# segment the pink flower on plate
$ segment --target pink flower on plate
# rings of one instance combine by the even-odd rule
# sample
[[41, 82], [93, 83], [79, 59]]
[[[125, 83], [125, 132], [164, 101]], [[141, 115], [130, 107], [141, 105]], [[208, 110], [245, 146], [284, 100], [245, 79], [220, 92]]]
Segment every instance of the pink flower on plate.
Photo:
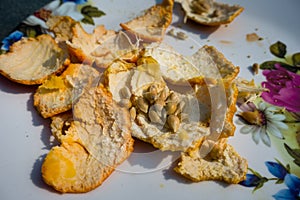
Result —
[[273, 105], [283, 107], [292, 112], [300, 112], [300, 75], [289, 71], [282, 67], [278, 64], [275, 64], [275, 70], [264, 70], [263, 73], [267, 80], [268, 81], [262, 82], [262, 87], [266, 88], [270, 91], [262, 92], [261, 96], [265, 101]]

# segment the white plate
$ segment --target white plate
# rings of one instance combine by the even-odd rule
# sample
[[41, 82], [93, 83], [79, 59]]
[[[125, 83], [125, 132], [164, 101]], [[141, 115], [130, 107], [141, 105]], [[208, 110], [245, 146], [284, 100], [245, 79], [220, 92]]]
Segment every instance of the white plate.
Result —
[[[49, 120], [42, 119], [33, 107], [33, 94], [35, 87], [22, 86], [11, 82], [3, 77], [0, 77], [0, 107], [1, 113], [0, 117], [1, 129], [0, 152], [0, 199], [41, 199], [45, 200], [58, 199], [144, 199], [174, 199], [240, 199], [273, 199], [273, 195], [281, 189], [288, 188], [285, 184], [277, 184], [273, 181], [269, 181], [260, 189], [252, 193], [253, 188], [249, 188], [239, 185], [229, 185], [222, 183], [209, 181], [197, 183], [193, 183], [175, 174], [172, 170], [167, 168], [153, 172], [135, 174], [116, 171], [99, 187], [92, 191], [84, 194], [58, 194], [49, 187], [42, 181], [40, 171], [42, 160], [52, 146], [50, 139]], [[202, 45], [206, 44], [215, 46], [219, 50], [233, 63], [240, 67], [240, 76], [249, 79], [254, 79], [257, 84], [266, 79], [261, 75], [253, 76], [248, 67], [255, 63], [261, 63], [266, 60], [273, 60], [274, 56], [269, 53], [269, 46], [279, 40], [287, 45], [289, 55], [300, 50], [300, 28], [299, 24], [300, 14], [300, 1], [296, 0], [285, 1], [281, 0], [254, 0], [248, 1], [224, 0], [223, 2], [234, 4], [239, 4], [246, 9], [230, 25], [217, 27], [204, 27], [190, 21], [181, 28], [193, 39]], [[251, 168], [267, 177], [274, 177], [268, 172], [265, 162], [279, 160], [285, 164], [291, 164], [293, 173], [300, 175], [298, 166], [292, 164], [292, 159], [283, 148], [282, 141], [272, 137], [272, 146], [268, 147], [262, 143], [255, 144], [250, 134], [244, 135], [240, 133], [241, 126], [237, 126], [236, 135], [228, 140], [241, 155], [247, 159]], [[155, 4], [155, 0], [98, 0], [93, 2], [107, 15], [95, 19], [95, 24], [105, 24], [108, 29], [119, 30], [119, 23], [126, 21], [141, 13], [141, 11]], [[175, 4], [173, 26], [183, 23], [183, 13], [179, 5]], [[264, 39], [260, 41], [248, 42], [245, 35], [250, 33], [255, 33]], [[86, 29], [90, 31], [93, 26], [85, 25]]]

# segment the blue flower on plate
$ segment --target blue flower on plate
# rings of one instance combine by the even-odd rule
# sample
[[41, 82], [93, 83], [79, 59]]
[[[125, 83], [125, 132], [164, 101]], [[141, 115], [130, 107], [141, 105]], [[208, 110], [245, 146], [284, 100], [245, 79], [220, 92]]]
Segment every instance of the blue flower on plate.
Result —
[[266, 164], [264, 165], [266, 165], [269, 172], [274, 176], [278, 178], [283, 180], [288, 172], [284, 166], [283, 166], [279, 163], [268, 161], [264, 163]]
[[68, 2], [73, 2], [77, 4], [82, 4], [87, 3], [87, 0], [63, 0], [63, 3]]
[[2, 40], [2, 44], [3, 44], [1, 48], [3, 50], [8, 51], [10, 47], [14, 42], [18, 41], [22, 38], [24, 34], [22, 32], [18, 31], [15, 31], [13, 32]]
[[292, 174], [286, 174], [285, 179], [284, 177], [284, 182], [288, 188], [289, 189], [283, 189], [278, 192], [274, 195], [272, 196], [277, 200], [299, 200], [300, 198], [300, 178]]
[[254, 187], [258, 186], [259, 182], [260, 184], [261, 178], [259, 176], [252, 174], [246, 174], [246, 178], [245, 180], [240, 182], [239, 184], [247, 187]]

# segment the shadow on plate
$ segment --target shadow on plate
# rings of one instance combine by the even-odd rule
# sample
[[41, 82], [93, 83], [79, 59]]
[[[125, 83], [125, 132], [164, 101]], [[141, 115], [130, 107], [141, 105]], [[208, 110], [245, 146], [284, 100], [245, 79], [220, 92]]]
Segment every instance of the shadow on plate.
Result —
[[177, 161], [176, 161], [174, 162], [167, 168], [162, 171], [163, 173], [164, 179], [167, 180], [174, 180], [179, 183], [186, 184], [191, 184], [195, 183], [190, 180], [177, 173], [174, 171], [174, 167], [177, 165]]
[[7, 93], [14, 94], [18, 94], [31, 93], [35, 91], [37, 87], [38, 86], [26, 85], [20, 84], [12, 81], [1, 75], [0, 76], [0, 91]]
[[[31, 113], [32, 119], [32, 125], [36, 127], [39, 126], [43, 126], [40, 135], [41, 140], [45, 146], [45, 149], [50, 149], [54, 144], [52, 140], [51, 142], [51, 134], [49, 126], [51, 120], [42, 118], [34, 107], [33, 104], [33, 95], [35, 91], [37, 88], [37, 86], [25, 85], [21, 85], [23, 84], [16, 83], [2, 76], [0, 76], [0, 91], [11, 94], [22, 94], [31, 93], [31, 94], [27, 102], [27, 110]], [[31, 134], [35, 134], [37, 133], [33, 133]]]
[[144, 174], [153, 172], [161, 170], [167, 167], [168, 166], [178, 158], [180, 154], [178, 152], [162, 151], [161, 151], [156, 148], [154, 148], [151, 144], [135, 139], [134, 150], [128, 159], [127, 159], [119, 166], [115, 169], [118, 171], [135, 174]]
[[46, 155], [45, 153], [44, 155], [42, 155], [36, 160], [34, 164], [31, 172], [30, 177], [33, 183], [33, 184], [42, 189], [44, 189], [50, 192], [57, 193], [54, 189], [50, 187], [42, 180], [41, 171], [41, 167], [44, 159]]
[[50, 150], [53, 146], [58, 145], [58, 143], [54, 138], [51, 133], [50, 128], [50, 124], [51, 120], [42, 118], [34, 107], [33, 102], [33, 94], [32, 94], [27, 102], [27, 110], [31, 113], [32, 119], [32, 125], [35, 126], [42, 126], [42, 129], [40, 133], [40, 138], [44, 145], [46, 146], [41, 149], [45, 149]]
[[[27, 102], [27, 110], [31, 113], [32, 119], [32, 125], [37, 127], [38, 126], [42, 126], [41, 132], [37, 133], [30, 133], [33, 134], [38, 134], [40, 135], [40, 139], [44, 146], [40, 149], [43, 150], [50, 150], [53, 146], [58, 145], [58, 144], [52, 135], [50, 129], [50, 119], [46, 119], [42, 118], [34, 107], [33, 103], [33, 99], [34, 91], [32, 91], [32, 93], [29, 98]], [[30, 177], [33, 183], [33, 184], [42, 189], [44, 189], [50, 192], [57, 193], [55, 190], [50, 187], [42, 180], [41, 173], [41, 168], [43, 161], [46, 156], [46, 154], [45, 154], [38, 157], [33, 165]]]
[[[31, 94], [27, 102], [27, 110], [31, 113], [32, 119], [32, 125], [35, 126], [42, 126], [42, 131], [39, 133], [29, 133], [33, 135], [40, 134], [40, 138], [43, 143], [46, 146], [41, 149], [51, 149], [51, 147], [56, 144], [51, 140], [51, 135], [49, 126], [50, 120], [46, 119], [44, 119], [40, 116], [36, 110], [33, 105], [33, 95], [37, 87], [38, 86], [21, 85], [23, 84], [16, 83], [0, 75], [0, 91], [4, 93], [15, 94], [15, 95], [20, 94], [22, 94], [31, 93]], [[35, 163], [33, 165], [32, 170], [30, 176], [31, 181], [32, 180], [33, 184], [40, 188], [45, 189], [51, 192], [55, 192], [55, 191], [46, 185], [43, 181], [41, 175], [41, 166], [44, 159], [45, 155], [41, 155], [40, 157], [36, 159]], [[17, 95], [16, 98], [18, 98]]]

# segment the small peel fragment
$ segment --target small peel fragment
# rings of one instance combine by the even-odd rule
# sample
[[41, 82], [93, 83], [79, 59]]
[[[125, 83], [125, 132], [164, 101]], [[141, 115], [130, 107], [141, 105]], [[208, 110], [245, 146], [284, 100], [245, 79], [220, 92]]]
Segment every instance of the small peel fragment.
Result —
[[200, 24], [206, 25], [209, 26], [218, 26], [224, 24], [228, 24], [232, 22], [244, 9], [244, 8], [238, 5], [231, 5], [213, 1], [215, 0], [180, 0], [179, 2], [181, 3], [182, 7], [185, 12], [186, 16], [186, 18], [190, 19]]
[[215, 145], [210, 153], [206, 157], [202, 158], [198, 153], [198, 149], [188, 153], [182, 153], [180, 160], [174, 170], [178, 173], [191, 180], [195, 182], [204, 181], [210, 180], [221, 181], [232, 184], [236, 184], [245, 179], [248, 168], [247, 161], [238, 154], [231, 145], [227, 143], [226, 138], [218, 141]]
[[172, 21], [172, 16], [173, 10], [174, 0], [165, 0], [160, 4], [158, 4], [147, 9], [144, 14], [135, 18], [130, 21], [123, 23], [119, 24], [125, 30], [140, 38], [144, 41], [160, 41], [162, 40], [166, 30]]

